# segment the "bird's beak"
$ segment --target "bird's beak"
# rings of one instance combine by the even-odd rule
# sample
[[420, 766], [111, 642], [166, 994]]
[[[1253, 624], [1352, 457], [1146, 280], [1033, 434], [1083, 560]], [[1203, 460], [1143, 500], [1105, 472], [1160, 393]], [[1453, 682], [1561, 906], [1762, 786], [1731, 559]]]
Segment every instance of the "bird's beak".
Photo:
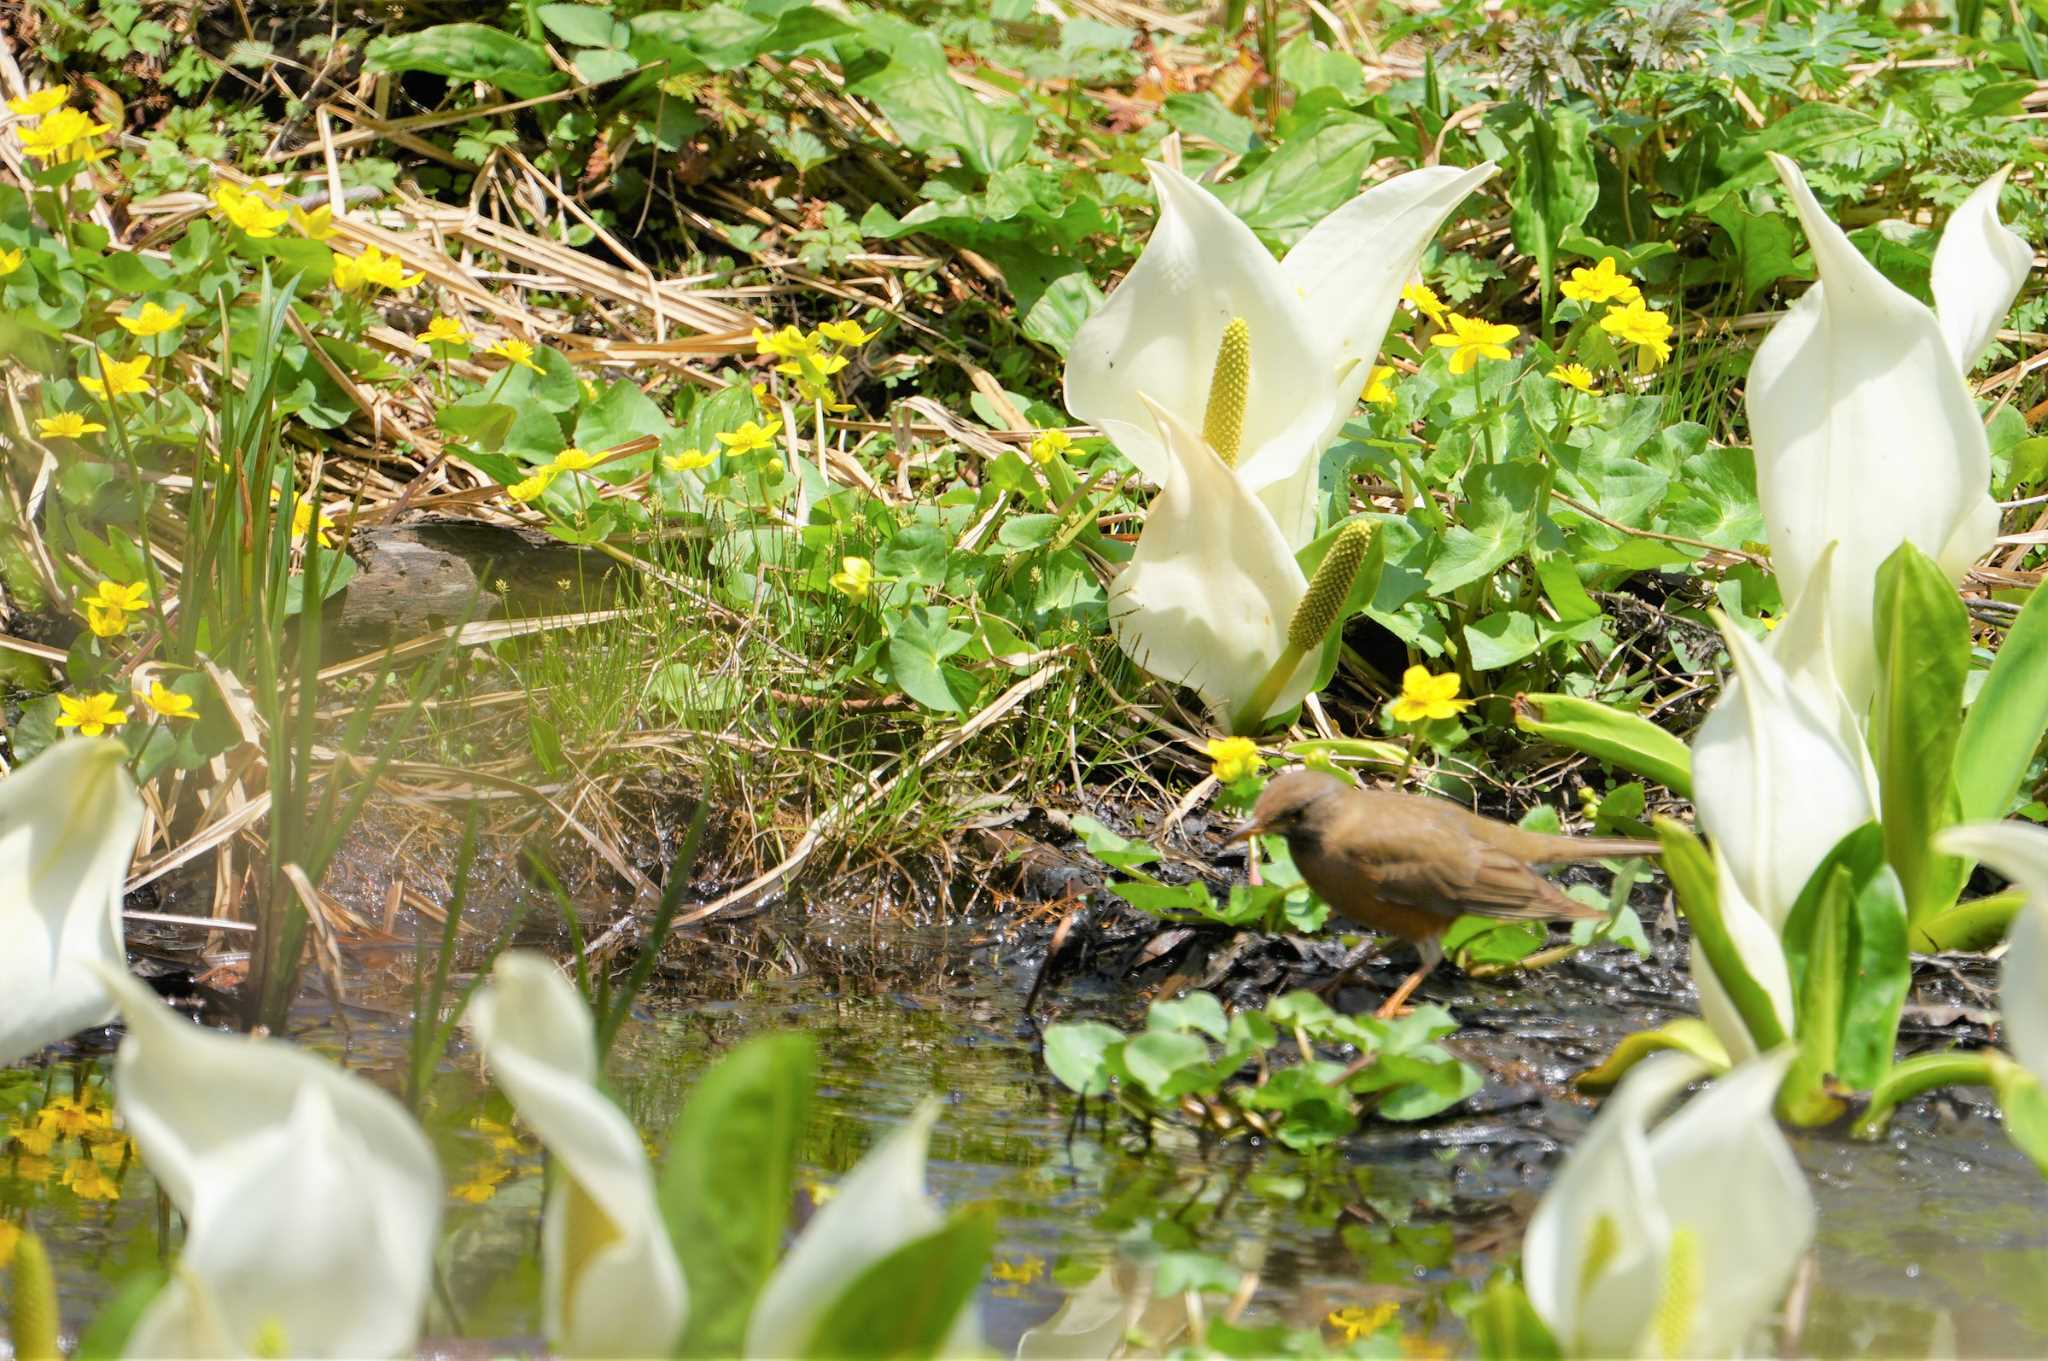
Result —
[[1234, 844], [1248, 841], [1254, 836], [1266, 831], [1266, 823], [1261, 819], [1255, 817], [1240, 825], [1226, 840], [1226, 844]]

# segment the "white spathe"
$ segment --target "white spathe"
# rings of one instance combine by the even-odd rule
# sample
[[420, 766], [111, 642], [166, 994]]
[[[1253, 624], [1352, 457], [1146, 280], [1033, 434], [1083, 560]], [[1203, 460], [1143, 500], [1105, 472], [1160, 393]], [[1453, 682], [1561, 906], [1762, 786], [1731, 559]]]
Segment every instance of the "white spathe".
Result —
[[113, 739], [80, 737], [59, 741], [0, 780], [0, 999], [0, 1067], [10, 1064], [82, 1029], [113, 1020], [116, 1008], [88, 960], [126, 970], [120, 912], [124, 881], [143, 817], [143, 805], [125, 768], [126, 750]]
[[170, 1280], [144, 1311], [129, 1337], [124, 1355], [135, 1357], [393, 1357], [413, 1353], [430, 1282], [443, 1188], [431, 1147], [415, 1121], [394, 1098], [363, 1079], [283, 1041], [245, 1038], [203, 1029], [166, 1007], [149, 988], [122, 970], [101, 966], [101, 980], [120, 1006], [126, 1030], [112, 1073], [118, 1109], [151, 1172], [186, 1220], [185, 1246]]
[[1777, 1307], [1814, 1235], [1815, 1209], [1809, 1188], [1772, 1114], [1773, 1099], [1794, 1053], [1789, 1050], [1741, 1064], [1651, 1130], [1650, 1118], [1705, 1069], [1696, 1058], [1676, 1052], [1655, 1055], [1632, 1068], [1562, 1168], [1531, 1219], [1524, 1241], [1523, 1274], [1531, 1302], [1569, 1357], [1724, 1357], [1738, 1354], [1746, 1338]]
[[[1152, 675], [1198, 691], [1227, 731], [1285, 649], [1290, 618], [1308, 583], [1273, 518], [1198, 433], [1165, 408], [1143, 401], [1154, 415], [1166, 459], [1160, 494], [1154, 499], [1132, 557], [1111, 586], [1108, 604], [1109, 629], [1124, 652]], [[1317, 660], [1313, 653], [1298, 666], [1264, 718], [1299, 703], [1313, 684]]]
[[[1789, 967], [1777, 929], [1749, 902], [1718, 845], [1714, 849], [1719, 914], [1744, 969], [1768, 997], [1784, 1034], [1794, 1034], [1794, 1013]], [[1758, 1047], [1730, 994], [1709, 961], [1695, 934], [1690, 946], [1691, 970], [1703, 1017], [1733, 1064], [1758, 1056]]]
[[1981, 187], [1954, 215], [1937, 249], [1931, 282], [1941, 316], [1886, 280], [1822, 211], [1792, 160], [1772, 156], [1810, 242], [1819, 278], [1761, 344], [1750, 371], [1746, 399], [1754, 440], [1759, 496], [1770, 537], [1772, 562], [1788, 600], [1801, 594], [1827, 544], [1840, 541], [1839, 590], [1833, 600], [1833, 641], [1842, 687], [1859, 712], [1874, 692], [1875, 651], [1869, 583], [1900, 542], [1911, 541], [1957, 581], [1992, 546], [1999, 511], [1989, 495], [1989, 443], [1963, 374], [2011, 305], [2031, 254], [1995, 217], [2000, 176]]
[[2012, 880], [2026, 900], [2011, 922], [2001, 975], [2000, 1002], [2003, 1042], [2010, 1053], [2042, 1083], [2048, 1086], [2048, 829], [2013, 821], [1972, 823], [1945, 829], [1936, 835], [1936, 846], [1945, 853], [1981, 861]]
[[494, 1080], [560, 1165], [543, 1214], [542, 1246], [544, 1328], [551, 1345], [568, 1357], [668, 1356], [688, 1320], [685, 1280], [658, 1208], [653, 1178], [640, 1136], [625, 1115], [596, 1087], [598, 1073], [593, 1021], [580, 995], [552, 962], [532, 952], [510, 951], [498, 960], [492, 978], [471, 1003], [466, 1021], [476, 1037]]
[[[746, 1357], [768, 1359], [810, 1354], [819, 1321], [857, 1277], [884, 1257], [944, 1226], [946, 1216], [926, 1188], [926, 1162], [930, 1134], [939, 1109], [935, 1100], [926, 1099], [903, 1125], [893, 1131], [838, 1182], [830, 1198], [818, 1209], [762, 1289], [750, 1315], [744, 1347]], [[982, 1351], [972, 1303], [955, 1322], [943, 1355], [975, 1355]]]
[[1795, 632], [1767, 650], [1723, 618], [1719, 620], [1736, 674], [1701, 725], [1691, 747], [1698, 824], [1713, 840], [1725, 884], [1732, 878], [1742, 897], [1777, 932], [1816, 866], [1841, 838], [1876, 816], [1867, 754], [1845, 748], [1842, 715], [1814, 711], [1814, 689], [1797, 684], [1778, 656], [1808, 657], [1822, 650], [1799, 640], [1800, 631], [1821, 627], [1819, 601], [1803, 602], [1776, 630]]
[[1245, 224], [1207, 190], [1166, 164], [1148, 163], [1159, 206], [1158, 225], [1131, 271], [1075, 335], [1063, 377], [1067, 409], [1077, 418], [1100, 427], [1145, 475], [1164, 484], [1173, 458], [1139, 394], [1143, 393], [1191, 428], [1201, 429], [1224, 327], [1241, 317], [1251, 332], [1251, 372], [1242, 448], [1233, 473], [1267, 507], [1290, 549], [1314, 539], [1319, 458], [1353, 410], [1405, 286], [1446, 217], [1496, 170], [1490, 162], [1468, 170], [1432, 166], [1403, 174], [1366, 191], [1321, 220], [1278, 262]]

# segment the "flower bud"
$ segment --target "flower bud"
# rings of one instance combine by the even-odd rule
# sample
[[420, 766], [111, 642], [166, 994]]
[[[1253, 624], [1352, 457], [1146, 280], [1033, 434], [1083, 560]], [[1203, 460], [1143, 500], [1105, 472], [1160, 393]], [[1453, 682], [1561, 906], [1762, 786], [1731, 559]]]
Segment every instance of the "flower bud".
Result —
[[1317, 567], [1306, 592], [1291, 616], [1288, 632], [1289, 645], [1305, 653], [1319, 648], [1332, 629], [1341, 622], [1338, 616], [1368, 553], [1374, 531], [1370, 522], [1357, 518], [1346, 525]]

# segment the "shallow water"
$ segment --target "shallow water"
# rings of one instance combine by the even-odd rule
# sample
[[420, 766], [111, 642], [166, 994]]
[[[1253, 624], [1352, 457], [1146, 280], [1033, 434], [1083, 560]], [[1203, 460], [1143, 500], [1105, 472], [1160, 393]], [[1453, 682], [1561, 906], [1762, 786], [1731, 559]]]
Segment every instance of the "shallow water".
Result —
[[[1334, 1308], [1396, 1301], [1413, 1340], [1464, 1350], [1458, 1310], [1494, 1266], [1514, 1252], [1534, 1198], [1592, 1112], [1553, 1083], [1624, 1030], [1664, 1019], [1641, 1004], [1628, 956], [1577, 962], [1528, 987], [1491, 986], [1463, 999], [1475, 1057], [1492, 1075], [1465, 1111], [1416, 1126], [1372, 1124], [1341, 1148], [1311, 1158], [1242, 1143], [1217, 1146], [1165, 1125], [1149, 1138], [1116, 1116], [1076, 1126], [1073, 1100], [1042, 1070], [1022, 1007], [1034, 958], [1007, 948], [991, 929], [764, 921], [692, 947], [702, 964], [671, 980], [623, 1033], [613, 1067], [619, 1096], [655, 1147], [706, 1059], [759, 1030], [802, 1027], [819, 1039], [821, 1084], [803, 1154], [807, 1185], [823, 1188], [929, 1093], [942, 1101], [929, 1177], [946, 1203], [991, 1202], [999, 1213], [998, 1269], [983, 1292], [983, 1327], [999, 1352], [1059, 1306], [1061, 1287], [1109, 1259], [1196, 1248], [1258, 1274], [1248, 1318], [1312, 1327]], [[1811, 1355], [2048, 1355], [2048, 1186], [1977, 1105], [1944, 1100], [1909, 1108], [1886, 1143], [1807, 1134], [1797, 1141], [1821, 1206], [1821, 1235], [1786, 1352]], [[535, 1338], [541, 1162], [537, 1149], [494, 1126], [508, 1111], [477, 1082], [474, 1056], [460, 1049], [437, 1080], [428, 1123], [452, 1185], [442, 1261], [458, 1324], [440, 1304], [429, 1328], [519, 1346]], [[20, 1148], [0, 1161], [0, 1208], [44, 1232], [57, 1258], [67, 1323], [82, 1324], [123, 1274], [158, 1259], [159, 1204], [143, 1168], [127, 1168], [116, 1201], [84, 1201], [61, 1186], [62, 1147], [44, 1178], [25, 1174]], [[391, 1015], [366, 1004], [352, 1008], [345, 1039], [320, 1006], [308, 1041], [389, 1079], [403, 1034]], [[0, 1075], [0, 1097], [9, 1109], [41, 1092], [45, 1078], [19, 1070]], [[1048, 1003], [1128, 1016], [1128, 1000], [1054, 993]]]

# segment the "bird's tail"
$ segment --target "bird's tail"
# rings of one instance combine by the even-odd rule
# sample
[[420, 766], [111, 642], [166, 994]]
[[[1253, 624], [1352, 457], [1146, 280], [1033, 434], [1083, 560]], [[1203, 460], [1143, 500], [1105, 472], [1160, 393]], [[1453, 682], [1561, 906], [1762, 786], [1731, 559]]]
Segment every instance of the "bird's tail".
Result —
[[1655, 840], [1613, 837], [1607, 838], [1567, 836], [1549, 837], [1538, 853], [1528, 856], [1527, 864], [1542, 865], [1615, 858], [1653, 857], [1661, 854], [1662, 844]]

